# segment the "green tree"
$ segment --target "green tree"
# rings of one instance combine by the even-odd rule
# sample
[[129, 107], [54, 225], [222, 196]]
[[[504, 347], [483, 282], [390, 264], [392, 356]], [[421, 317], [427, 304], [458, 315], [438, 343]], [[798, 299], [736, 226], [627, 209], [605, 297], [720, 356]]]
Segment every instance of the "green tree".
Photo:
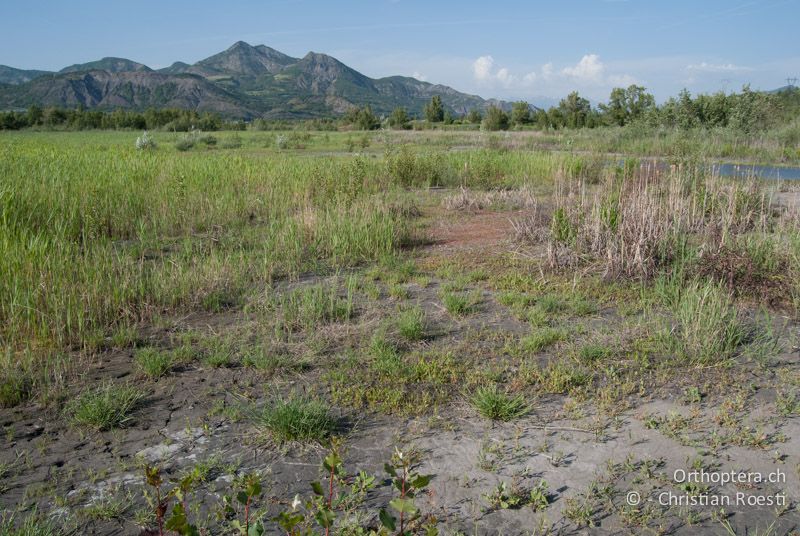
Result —
[[509, 117], [507, 113], [500, 108], [492, 104], [487, 110], [482, 122], [482, 129], [488, 131], [507, 130], [509, 127]]
[[424, 111], [427, 121], [431, 123], [442, 122], [444, 119], [444, 109], [440, 95], [434, 95], [426, 106]]
[[586, 126], [591, 112], [591, 106], [588, 100], [579, 96], [578, 91], [572, 91], [566, 98], [561, 100], [558, 108], [563, 118], [565, 126], [572, 128], [581, 128]]
[[482, 120], [482, 116], [481, 112], [477, 109], [471, 109], [466, 118], [469, 123], [476, 124], [480, 124]]
[[409, 127], [409, 123], [410, 119], [406, 110], [402, 107], [396, 107], [392, 112], [388, 120], [391, 127], [396, 128], [405, 129]]
[[513, 102], [511, 116], [511, 123], [514, 125], [525, 125], [531, 123], [532, 119], [530, 105], [524, 101]]
[[28, 108], [27, 115], [27, 121], [30, 126], [39, 125], [43, 122], [44, 114], [42, 108], [36, 105], [32, 105]]

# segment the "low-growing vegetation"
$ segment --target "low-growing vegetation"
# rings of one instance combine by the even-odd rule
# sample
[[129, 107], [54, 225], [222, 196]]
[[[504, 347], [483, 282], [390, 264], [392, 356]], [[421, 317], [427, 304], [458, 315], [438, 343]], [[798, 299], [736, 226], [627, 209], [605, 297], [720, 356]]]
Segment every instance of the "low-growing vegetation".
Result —
[[[0, 412], [7, 449], [0, 453], [0, 535], [103, 533], [118, 531], [147, 534], [461, 534], [598, 531], [629, 533], [716, 529], [723, 519], [741, 533], [753, 528], [741, 511], [661, 506], [649, 500], [666, 491], [709, 492], [671, 481], [676, 469], [740, 470], [742, 466], [786, 470], [787, 486], [742, 489], [721, 484], [713, 493], [789, 493], [800, 485], [794, 472], [800, 387], [796, 355], [800, 292], [800, 198], [795, 184], [721, 176], [700, 158], [721, 150], [727, 135], [700, 140], [690, 126], [681, 138], [706, 147], [678, 155], [672, 133], [644, 139], [630, 153], [668, 152], [670, 161], [609, 158], [600, 152], [636, 144], [626, 127], [533, 133], [526, 130], [537, 114], [518, 105], [506, 119], [515, 131], [496, 135], [491, 129], [505, 124], [500, 110], [471, 118], [471, 130], [420, 130], [415, 119], [392, 113], [392, 129], [372, 130], [381, 117], [363, 108], [351, 112], [344, 133], [261, 123], [233, 132], [214, 128], [80, 133], [19, 132], [0, 135]], [[796, 526], [795, 510], [757, 507], [758, 516], [783, 528]], [[625, 505], [629, 490], [642, 494], [639, 506]], [[567, 135], [575, 140], [569, 151], [554, 151]], [[757, 140], [750, 138], [738, 152], [756, 153]], [[763, 133], [764, 154], [772, 152], [771, 134]]]

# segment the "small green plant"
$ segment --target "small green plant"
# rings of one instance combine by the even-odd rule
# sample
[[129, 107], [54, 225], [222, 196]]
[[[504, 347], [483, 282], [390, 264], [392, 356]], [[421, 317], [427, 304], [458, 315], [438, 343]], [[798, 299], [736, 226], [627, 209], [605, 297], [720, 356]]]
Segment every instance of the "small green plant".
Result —
[[560, 328], [542, 327], [533, 330], [530, 334], [522, 338], [520, 342], [522, 347], [525, 351], [533, 353], [538, 352], [558, 342], [565, 340], [568, 335], [566, 330]]
[[287, 334], [316, 327], [322, 324], [345, 321], [351, 318], [354, 311], [352, 294], [354, 285], [348, 285], [346, 297], [340, 297], [337, 284], [329, 285], [316, 285], [299, 288], [279, 297], [276, 302], [278, 320], [276, 327], [279, 331]]
[[528, 503], [534, 511], [540, 511], [546, 509], [550, 503], [550, 496], [548, 492], [548, 483], [544, 480], [540, 480], [530, 491], [528, 501]]
[[519, 491], [514, 486], [510, 486], [502, 480], [490, 494], [485, 495], [486, 500], [488, 501], [491, 508], [496, 509], [513, 509], [518, 507], [523, 503], [523, 498]]
[[172, 355], [166, 352], [153, 348], [143, 348], [135, 353], [134, 359], [137, 366], [141, 372], [149, 378], [155, 380], [168, 373], [172, 366]]
[[420, 307], [416, 306], [405, 310], [399, 313], [396, 318], [396, 325], [400, 335], [405, 339], [411, 341], [421, 340], [425, 334], [425, 315], [423, 311]]
[[445, 308], [452, 316], [464, 316], [474, 311], [478, 298], [475, 294], [469, 294], [461, 292], [456, 292], [446, 291], [442, 293], [441, 298]]
[[26, 369], [19, 367], [13, 368], [4, 366], [0, 371], [0, 408], [14, 407], [28, 399], [31, 393], [31, 389], [33, 383]]
[[71, 420], [76, 424], [89, 427], [102, 431], [122, 426], [128, 422], [132, 412], [144, 397], [144, 393], [138, 388], [128, 385], [116, 385], [112, 383], [106, 383], [97, 388], [87, 390], [82, 393], [67, 406], [67, 413]]
[[59, 536], [64, 533], [51, 521], [47, 519], [35, 510], [20, 521], [17, 517], [17, 514], [4, 512], [0, 513], [0, 536]]
[[598, 343], [590, 343], [581, 347], [578, 352], [578, 357], [585, 362], [595, 362], [604, 360], [611, 356], [612, 350], [605, 345]]
[[336, 420], [330, 415], [326, 404], [321, 401], [299, 396], [293, 396], [286, 399], [278, 399], [254, 415], [257, 427], [269, 432], [277, 442], [323, 443], [329, 439], [336, 427]]
[[529, 412], [530, 409], [521, 394], [513, 397], [499, 391], [496, 385], [488, 387], [481, 387], [476, 390], [471, 399], [473, 405], [481, 415], [491, 420], [509, 421], [523, 416]]
[[381, 524], [390, 531], [397, 530], [399, 535], [406, 535], [405, 526], [419, 518], [419, 510], [414, 501], [415, 494], [426, 488], [432, 479], [434, 475], [421, 475], [413, 470], [419, 461], [414, 454], [407, 454], [395, 448], [391, 464], [387, 463], [384, 467], [391, 479], [395, 489], [399, 491], [399, 496], [390, 501], [390, 506], [399, 516], [399, 520], [385, 509], [380, 509], [379, 516]]

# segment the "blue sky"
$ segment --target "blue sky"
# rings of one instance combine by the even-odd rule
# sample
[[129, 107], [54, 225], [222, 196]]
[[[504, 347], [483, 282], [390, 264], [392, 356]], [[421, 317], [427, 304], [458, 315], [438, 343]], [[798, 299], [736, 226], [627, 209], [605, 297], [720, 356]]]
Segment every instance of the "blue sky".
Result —
[[138, 0], [123, 2], [103, 0], [3, 0], [0, 11], [0, 63], [21, 68], [59, 69], [67, 65], [112, 56], [127, 57], [158, 69], [177, 60], [192, 63], [222, 50], [238, 40], [267, 45], [294, 56], [303, 56], [310, 50], [330, 54], [369, 76], [408, 75], [486, 97], [540, 101], [561, 97], [575, 88], [594, 101], [604, 101], [612, 87], [637, 83], [647, 86], [660, 101], [686, 87], [694, 93], [738, 89], [745, 83], [764, 90], [785, 85], [786, 76], [800, 76], [800, 0], [624, 0], [496, 1], [348, 0], [335, 2], [316, 0], [170, 0]]

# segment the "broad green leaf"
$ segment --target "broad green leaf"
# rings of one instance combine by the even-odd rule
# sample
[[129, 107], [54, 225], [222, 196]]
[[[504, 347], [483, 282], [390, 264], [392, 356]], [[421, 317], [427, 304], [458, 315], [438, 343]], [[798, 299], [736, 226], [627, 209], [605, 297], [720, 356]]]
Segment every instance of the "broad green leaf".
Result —
[[390, 530], [390, 531], [394, 531], [396, 526], [396, 522], [395, 518], [384, 509], [379, 510], [379, 518], [383, 526]]
[[390, 501], [390, 505], [399, 512], [414, 515], [418, 510], [413, 501], [408, 499], [396, 498]]

